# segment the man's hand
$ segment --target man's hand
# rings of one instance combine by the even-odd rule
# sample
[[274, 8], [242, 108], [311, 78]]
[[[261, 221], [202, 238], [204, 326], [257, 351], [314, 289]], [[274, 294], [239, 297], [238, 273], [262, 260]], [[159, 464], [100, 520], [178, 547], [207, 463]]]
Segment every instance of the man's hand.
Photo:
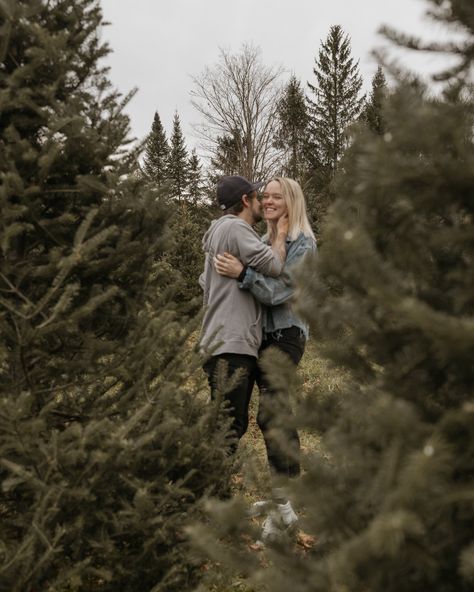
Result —
[[229, 253], [225, 252], [224, 254], [219, 254], [215, 256], [213, 260], [216, 271], [220, 274], [234, 279], [238, 278], [242, 271], [244, 267], [240, 260]]

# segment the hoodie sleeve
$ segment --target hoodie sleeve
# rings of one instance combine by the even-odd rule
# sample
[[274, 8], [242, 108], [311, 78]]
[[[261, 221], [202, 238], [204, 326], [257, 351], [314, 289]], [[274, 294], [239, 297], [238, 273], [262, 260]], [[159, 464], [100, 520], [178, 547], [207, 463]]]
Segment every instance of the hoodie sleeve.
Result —
[[283, 263], [278, 255], [273, 251], [271, 247], [262, 242], [258, 235], [246, 222], [238, 220], [231, 228], [229, 234], [229, 245], [232, 254], [239, 258], [244, 265], [251, 267], [258, 272], [273, 277], [277, 277], [280, 273], [283, 267]]

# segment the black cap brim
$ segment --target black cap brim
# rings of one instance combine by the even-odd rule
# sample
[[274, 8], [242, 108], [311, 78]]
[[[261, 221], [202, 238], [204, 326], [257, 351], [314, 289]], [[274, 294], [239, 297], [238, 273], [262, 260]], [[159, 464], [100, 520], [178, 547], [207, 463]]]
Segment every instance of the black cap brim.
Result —
[[252, 183], [251, 186], [252, 187], [251, 192], [255, 191], [259, 189], [265, 185], [267, 183], [263, 181], [260, 182]]

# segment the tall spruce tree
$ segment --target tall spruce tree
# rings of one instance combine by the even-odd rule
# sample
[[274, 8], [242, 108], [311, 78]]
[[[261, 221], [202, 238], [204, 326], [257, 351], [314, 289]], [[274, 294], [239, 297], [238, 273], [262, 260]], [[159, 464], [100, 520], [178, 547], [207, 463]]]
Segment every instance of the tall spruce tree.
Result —
[[170, 149], [168, 161], [167, 172], [170, 183], [170, 196], [174, 199], [180, 202], [184, 202], [187, 196], [187, 192], [189, 183], [189, 157], [181, 127], [180, 119], [178, 113], [176, 112], [173, 119], [173, 126], [170, 141]]
[[178, 269], [180, 273], [180, 279], [175, 283], [176, 299], [180, 301], [189, 302], [194, 299], [194, 305], [200, 308], [202, 304], [202, 293], [199, 283], [199, 276], [202, 272], [204, 261], [204, 254], [202, 248], [202, 238], [213, 217], [212, 209], [205, 200], [205, 188], [201, 170], [202, 166], [194, 148], [188, 161], [189, 169], [189, 179], [186, 199], [181, 201], [180, 207], [174, 208], [171, 224], [173, 235], [173, 247], [169, 249], [165, 257], [166, 263], [173, 269]]
[[159, 114], [155, 112], [151, 130], [148, 136], [145, 146], [145, 152], [143, 162], [143, 170], [148, 180], [154, 183], [156, 187], [161, 187], [167, 179], [167, 171], [170, 149], [162, 123]]
[[308, 100], [310, 123], [310, 136], [313, 162], [327, 170], [328, 174], [333, 176], [338, 167], [338, 163], [347, 145], [346, 129], [359, 115], [363, 105], [363, 99], [360, 95], [362, 84], [362, 79], [359, 72], [358, 65], [351, 55], [351, 46], [349, 37], [338, 24], [331, 27], [327, 38], [322, 43], [313, 70], [316, 80], [315, 84], [308, 82], [310, 93]]
[[189, 200], [192, 203], [197, 204], [201, 203], [204, 197], [204, 185], [202, 173], [202, 165], [195, 149], [193, 149], [189, 158], [189, 182], [188, 186]]
[[225, 175], [237, 175], [241, 174], [241, 169], [239, 163], [239, 155], [238, 140], [236, 134], [227, 134], [216, 138], [214, 153], [210, 160], [210, 165], [208, 173], [209, 179], [209, 184], [213, 191], [219, 178]]
[[318, 221], [318, 230], [331, 198], [329, 185], [337, 170], [339, 162], [348, 144], [347, 127], [357, 119], [363, 106], [364, 98], [360, 94], [362, 83], [357, 61], [352, 57], [350, 40], [339, 25], [331, 26], [327, 39], [322, 42], [313, 70], [316, 79], [315, 83], [308, 82], [310, 93], [308, 99], [309, 121], [309, 139], [307, 149], [307, 155], [312, 171], [311, 187], [312, 217]]
[[[266, 550], [271, 562], [264, 570], [251, 553], [220, 547], [215, 553], [223, 565], [232, 566], [275, 592], [291, 589], [317, 592], [362, 591], [413, 592], [424, 590], [467, 592], [474, 582], [474, 508], [472, 503], [474, 446], [473, 367], [474, 341], [474, 282], [472, 221], [474, 213], [474, 103], [471, 78], [474, 41], [474, 5], [464, 2], [431, 2], [442, 19], [466, 31], [466, 40], [448, 45], [461, 58], [450, 71], [455, 73], [443, 97], [431, 98], [419, 82], [400, 81], [381, 111], [388, 130], [382, 137], [361, 127], [345, 157], [335, 187], [337, 197], [325, 225], [323, 245], [316, 260], [308, 261], [300, 273], [299, 311], [308, 319], [320, 350], [342, 374], [337, 392], [312, 391], [298, 407], [298, 426], [322, 432], [321, 450], [306, 458], [304, 476], [294, 485], [293, 494], [303, 507], [302, 528], [317, 537], [315, 546], [302, 553], [287, 547]], [[218, 521], [220, 537], [236, 527], [236, 517]]]
[[372, 80], [372, 86], [370, 95], [365, 105], [361, 115], [361, 118], [373, 132], [382, 135], [385, 131], [385, 127], [382, 115], [382, 106], [387, 94], [387, 83], [382, 66], [379, 65], [375, 74]]
[[46, 590], [192, 590], [200, 571], [185, 535], [186, 524], [199, 514], [198, 500], [205, 494], [227, 487], [226, 437], [216, 411], [195, 396], [199, 387], [193, 376], [200, 363], [185, 345], [189, 332], [173, 297], [174, 276], [160, 264], [152, 267], [167, 249], [167, 211], [158, 195], [136, 174], [138, 154], [126, 152], [130, 123], [123, 111], [124, 101], [111, 87], [99, 62], [109, 49], [100, 43], [101, 11], [96, 0], [3, 0], [0, 5], [0, 255], [0, 589], [15, 592]]
[[275, 144], [283, 153], [282, 166], [281, 170], [282, 174], [301, 181], [306, 172], [307, 168], [305, 157], [307, 141], [309, 119], [306, 99], [300, 81], [293, 75], [284, 89], [282, 97], [278, 104], [277, 117], [278, 121]]
[[474, 514], [472, 503], [466, 501], [466, 492], [473, 489], [474, 418], [472, 399], [474, 341], [471, 326], [474, 309], [472, 259], [473, 243], [468, 231], [473, 216], [474, 160], [472, 133], [474, 118], [473, 102], [427, 99], [419, 85], [400, 85], [382, 114], [388, 128], [384, 136], [361, 133], [343, 160], [345, 172], [336, 182], [337, 199], [325, 227], [320, 260], [307, 270], [301, 307], [322, 347], [320, 351], [345, 372], [345, 380], [337, 397], [316, 391], [300, 409], [300, 427], [318, 427], [323, 434], [323, 449], [331, 460], [324, 462], [322, 453], [310, 463], [298, 488], [300, 503], [307, 507], [306, 530], [319, 537], [317, 552], [324, 556], [307, 566], [306, 576], [315, 578], [314, 590], [377, 590], [414, 592], [421, 589], [468, 592], [474, 576], [473, 540]]

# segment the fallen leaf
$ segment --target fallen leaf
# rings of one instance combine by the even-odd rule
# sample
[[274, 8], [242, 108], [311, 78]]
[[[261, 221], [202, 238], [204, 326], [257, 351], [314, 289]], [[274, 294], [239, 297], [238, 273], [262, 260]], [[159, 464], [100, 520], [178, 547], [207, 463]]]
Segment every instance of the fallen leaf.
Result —
[[305, 549], [309, 549], [313, 547], [316, 542], [316, 537], [305, 533], [300, 531], [298, 534], [297, 539], [297, 544]]

